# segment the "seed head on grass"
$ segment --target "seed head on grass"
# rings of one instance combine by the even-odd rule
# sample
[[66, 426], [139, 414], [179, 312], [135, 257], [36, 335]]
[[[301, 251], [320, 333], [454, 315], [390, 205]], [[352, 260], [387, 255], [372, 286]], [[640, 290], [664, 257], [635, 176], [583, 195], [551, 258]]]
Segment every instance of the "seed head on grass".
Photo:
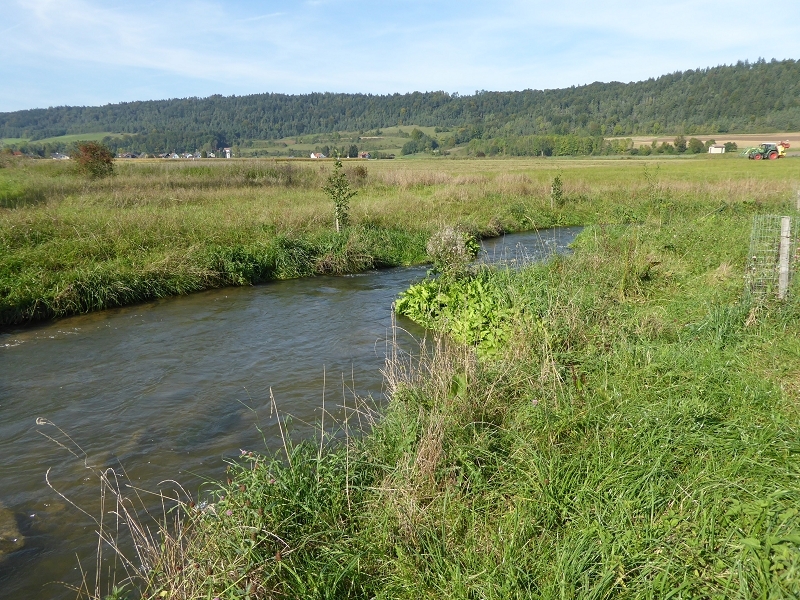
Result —
[[459, 228], [447, 226], [433, 234], [427, 244], [426, 250], [432, 261], [435, 270], [446, 276], [452, 275], [457, 276], [464, 273], [468, 265], [477, 255], [479, 248], [478, 243], [472, 235]]

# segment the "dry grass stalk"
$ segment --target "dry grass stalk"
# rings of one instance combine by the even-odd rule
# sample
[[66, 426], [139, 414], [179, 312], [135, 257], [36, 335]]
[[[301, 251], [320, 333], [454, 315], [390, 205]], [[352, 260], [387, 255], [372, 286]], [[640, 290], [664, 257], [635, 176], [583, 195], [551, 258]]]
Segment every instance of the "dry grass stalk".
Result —
[[[86, 515], [94, 522], [98, 538], [94, 570], [94, 580], [80, 567], [83, 578], [79, 587], [71, 586], [81, 599], [101, 600], [116, 589], [131, 587], [141, 591], [143, 598], [157, 594], [165, 582], [170, 582], [171, 597], [180, 600], [197, 597], [198, 589], [181, 590], [185, 581], [186, 557], [191, 538], [189, 534], [191, 521], [185, 517], [193, 511], [194, 502], [186, 490], [175, 481], [163, 482], [175, 485], [174, 496], [164, 492], [148, 492], [122, 482], [120, 475], [112, 468], [101, 469], [91, 464], [85, 452], [69, 435], [49, 420], [39, 417], [35, 423], [41, 427], [52, 427], [58, 432], [52, 435], [39, 429], [39, 433], [80, 460], [100, 485], [100, 504], [97, 517], [80, 507], [51, 483], [48, 469], [46, 479], [48, 486], [69, 504]], [[103, 578], [104, 555], [110, 550], [112, 554], [112, 562], [117, 568], [111, 570], [108, 581]], [[153, 514], [152, 506], [160, 505], [160, 515]]]

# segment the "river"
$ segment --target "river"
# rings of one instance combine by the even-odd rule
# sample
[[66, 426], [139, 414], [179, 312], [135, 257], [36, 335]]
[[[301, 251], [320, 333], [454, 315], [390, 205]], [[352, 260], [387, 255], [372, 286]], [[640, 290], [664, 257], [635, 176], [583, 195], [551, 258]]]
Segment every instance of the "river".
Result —
[[[281, 414], [291, 415], [291, 435], [297, 439], [313, 435], [325, 395], [326, 419], [343, 418], [342, 400], [371, 397], [377, 405], [383, 400], [382, 369], [391, 337], [391, 304], [400, 292], [427, 272], [424, 267], [381, 270], [343, 277], [322, 277], [275, 282], [253, 287], [220, 289], [75, 317], [0, 335], [0, 598], [76, 598], [64, 584], [80, 583], [79, 563], [92, 573], [97, 540], [93, 521], [69, 502], [97, 515], [100, 495], [99, 481], [83, 464], [124, 470], [127, 482], [148, 490], [159, 489], [160, 481], [176, 480], [197, 498], [203, 487], [224, 476], [225, 460], [245, 450], [275, 451], [282, 444], [270, 397], [270, 389]], [[515, 235], [483, 241], [482, 260], [517, 259], [538, 260], [567, 248], [581, 228], [563, 228]], [[413, 353], [423, 332], [405, 319], [397, 338], [400, 346]], [[43, 434], [78, 452], [78, 458]], [[35, 423], [41, 417], [62, 429]], [[44, 481], [49, 468], [53, 490]]]

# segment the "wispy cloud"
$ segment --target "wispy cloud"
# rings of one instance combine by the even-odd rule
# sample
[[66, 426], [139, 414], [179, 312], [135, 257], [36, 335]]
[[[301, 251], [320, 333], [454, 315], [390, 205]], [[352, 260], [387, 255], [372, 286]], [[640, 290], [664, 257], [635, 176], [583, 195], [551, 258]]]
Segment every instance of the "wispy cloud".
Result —
[[[93, 102], [218, 93], [353, 91], [380, 93], [441, 89], [468, 93], [477, 89], [514, 89], [559, 87], [601, 80], [635, 80], [676, 70], [756, 58], [773, 47], [779, 58], [800, 57], [800, 4], [766, 4], [753, 11], [751, 2], [732, 0], [639, 2], [616, 0], [601, 3], [578, 0], [504, 0], [492, 3], [463, 0], [386, 0], [379, 3], [315, 0], [302, 2], [197, 0], [189, 4], [157, 2], [141, 4], [110, 0], [16, 0], [0, 4], [0, 22], [15, 24], [3, 30], [4, 43], [0, 49], [0, 80], [13, 83], [0, 93], [0, 110], [58, 103]], [[756, 42], [766, 36], [782, 43], [766, 47]], [[25, 98], [11, 90], [26, 90]]]
[[246, 18], [241, 20], [244, 22], [250, 22], [257, 21], [265, 19], [269, 19], [281, 16], [285, 14], [280, 12], [273, 13]]

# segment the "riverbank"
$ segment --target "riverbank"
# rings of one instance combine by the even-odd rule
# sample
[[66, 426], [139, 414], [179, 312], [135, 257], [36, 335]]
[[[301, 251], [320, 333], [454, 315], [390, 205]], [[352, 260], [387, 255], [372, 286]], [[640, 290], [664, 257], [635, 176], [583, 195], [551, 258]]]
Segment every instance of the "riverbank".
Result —
[[[794, 176], [789, 160], [761, 166], [734, 160], [699, 157], [682, 161], [538, 160], [483, 160], [374, 161], [345, 164], [349, 179], [358, 192], [351, 205], [352, 228], [344, 235], [333, 234], [333, 209], [321, 189], [332, 165], [267, 161], [127, 162], [119, 164], [114, 178], [88, 181], [75, 174], [67, 161], [10, 161], [0, 171], [0, 326], [13, 326], [217, 287], [328, 273], [339, 274], [384, 266], [419, 264], [426, 261], [425, 241], [440, 226], [457, 224], [479, 236], [564, 225], [632, 222], [641, 219], [647, 199], [660, 189], [679, 198], [707, 197], [710, 202], [761, 202], [763, 198], [792, 194], [786, 185]], [[557, 175], [563, 182], [562, 192], [555, 198], [551, 186]]]
[[[432, 313], [433, 327], [457, 334], [466, 321], [497, 335], [472, 337], [473, 346], [443, 342], [417, 363], [395, 362], [387, 366], [388, 407], [362, 437], [308, 441], [274, 458], [245, 453], [203, 511], [194, 510], [180, 553], [168, 543], [146, 592], [169, 597], [452, 598], [548, 598], [629, 597], [788, 598], [800, 595], [800, 472], [796, 458], [799, 425], [800, 319], [796, 282], [789, 301], [754, 303], [743, 294], [743, 276], [753, 214], [792, 212], [791, 197], [764, 182], [730, 182], [724, 195], [696, 193], [701, 182], [660, 183], [635, 190], [619, 188], [615, 210], [628, 218], [591, 225], [577, 238], [574, 255], [516, 271], [487, 272], [479, 276], [490, 300], [480, 305], [453, 304], [453, 310]], [[437, 291], [455, 296], [465, 280], [456, 278]], [[504, 343], [485, 348], [481, 340], [501, 337]]]

